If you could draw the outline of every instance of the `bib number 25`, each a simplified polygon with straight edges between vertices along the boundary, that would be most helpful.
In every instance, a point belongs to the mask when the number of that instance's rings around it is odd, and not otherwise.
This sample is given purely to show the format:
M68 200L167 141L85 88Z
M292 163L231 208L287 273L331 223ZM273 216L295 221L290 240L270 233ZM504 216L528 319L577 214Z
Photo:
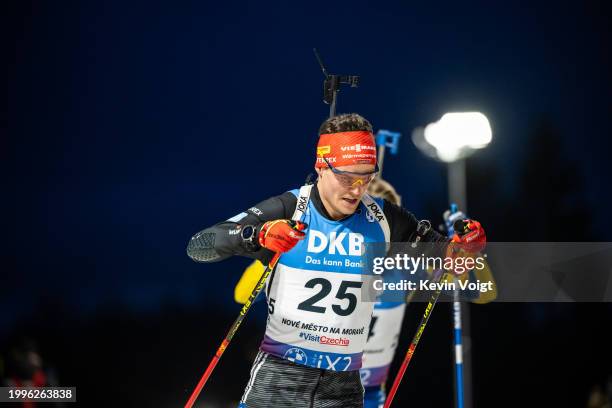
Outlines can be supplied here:
M328 296L332 290L332 284L329 280L322 278L315 278L306 282L305 287L308 288L313 288L320 286L321 288L318 293L311 297L300 303L297 308L301 310L317 313L325 313L327 307L316 305L316 303ZM361 289L363 282L347 281L342 281L338 290L335 296L336 299L344 300L348 300L348 305L345 309L341 305L335 304L331 305L333 311L340 316L348 316L355 310L357 303L357 296L353 293L347 292L348 289Z

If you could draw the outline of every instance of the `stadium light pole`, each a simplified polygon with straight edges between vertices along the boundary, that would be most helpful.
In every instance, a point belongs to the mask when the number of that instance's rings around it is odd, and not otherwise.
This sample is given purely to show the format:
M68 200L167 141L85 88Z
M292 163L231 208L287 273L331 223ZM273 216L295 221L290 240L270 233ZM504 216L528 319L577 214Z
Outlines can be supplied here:
M492 141L492 131L488 120L485 115L479 112L454 112L444 114L439 121L430 124L423 128L418 128L413 131L412 138L414 143L425 155L447 163L448 173L448 192L450 203L455 203L462 212L467 213L467 201L465 160L477 150L485 147ZM471 364L471 344L469 308L463 308L459 299L455 290L453 302L455 373L454 379L455 387L455 408L473 408Z

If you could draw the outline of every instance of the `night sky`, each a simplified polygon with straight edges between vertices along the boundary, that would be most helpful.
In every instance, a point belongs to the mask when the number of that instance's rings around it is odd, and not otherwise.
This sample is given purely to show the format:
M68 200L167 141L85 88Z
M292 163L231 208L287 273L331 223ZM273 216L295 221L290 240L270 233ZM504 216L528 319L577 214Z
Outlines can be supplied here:
M421 155L409 140L413 128L438 120L444 112L478 110L488 115L493 131L493 143L468 161L468 204L471 215L484 223L490 241L610 241L610 165L611 71L610 2L372 2L157 2L153 1L49 2L13 2L5 12L5 75L8 98L4 112L0 150L4 180L2 207L5 218L2 251L3 264L0 291L0 335L2 339L37 330L43 311L64 322L96 320L101 312L153 320L169 305L187 310L224 310L228 316L215 332L215 343L238 309L232 299L233 287L248 260L235 259L212 265L199 265L188 259L184 250L191 235L268 197L299 186L312 169L318 128L329 112L322 102L322 74L311 50L317 46L330 72L361 75L360 87L339 92L338 112L358 112L370 120L375 127L403 133L398 156L386 156L384 174L402 196L404 206L420 217L439 222L448 201L445 166ZM535 180L535 190L526 189L526 179ZM195 383L199 368L188 375ZM504 219L521 219L510 226ZM211 356L213 347L200 352Z

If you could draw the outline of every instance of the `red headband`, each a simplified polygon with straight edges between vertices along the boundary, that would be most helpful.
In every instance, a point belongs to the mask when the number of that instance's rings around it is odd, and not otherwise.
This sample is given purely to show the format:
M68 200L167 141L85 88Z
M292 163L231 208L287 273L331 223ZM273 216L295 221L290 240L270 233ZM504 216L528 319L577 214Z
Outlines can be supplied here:
M358 164L370 164L375 165L377 160L375 139L371 132L363 131L353 131L349 132L343 132L320 135L317 147L317 159L315 165L316 168L323 168L328 166L323 159L324 156L330 164L335 167Z

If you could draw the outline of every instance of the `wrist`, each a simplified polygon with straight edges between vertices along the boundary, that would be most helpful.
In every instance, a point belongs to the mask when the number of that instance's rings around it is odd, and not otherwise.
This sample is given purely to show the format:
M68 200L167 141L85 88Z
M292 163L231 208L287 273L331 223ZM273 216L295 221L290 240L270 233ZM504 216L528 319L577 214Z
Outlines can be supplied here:
M258 237L259 233L260 225L244 225L240 233L242 241L243 247L249 252L256 252L261 248L259 244Z

